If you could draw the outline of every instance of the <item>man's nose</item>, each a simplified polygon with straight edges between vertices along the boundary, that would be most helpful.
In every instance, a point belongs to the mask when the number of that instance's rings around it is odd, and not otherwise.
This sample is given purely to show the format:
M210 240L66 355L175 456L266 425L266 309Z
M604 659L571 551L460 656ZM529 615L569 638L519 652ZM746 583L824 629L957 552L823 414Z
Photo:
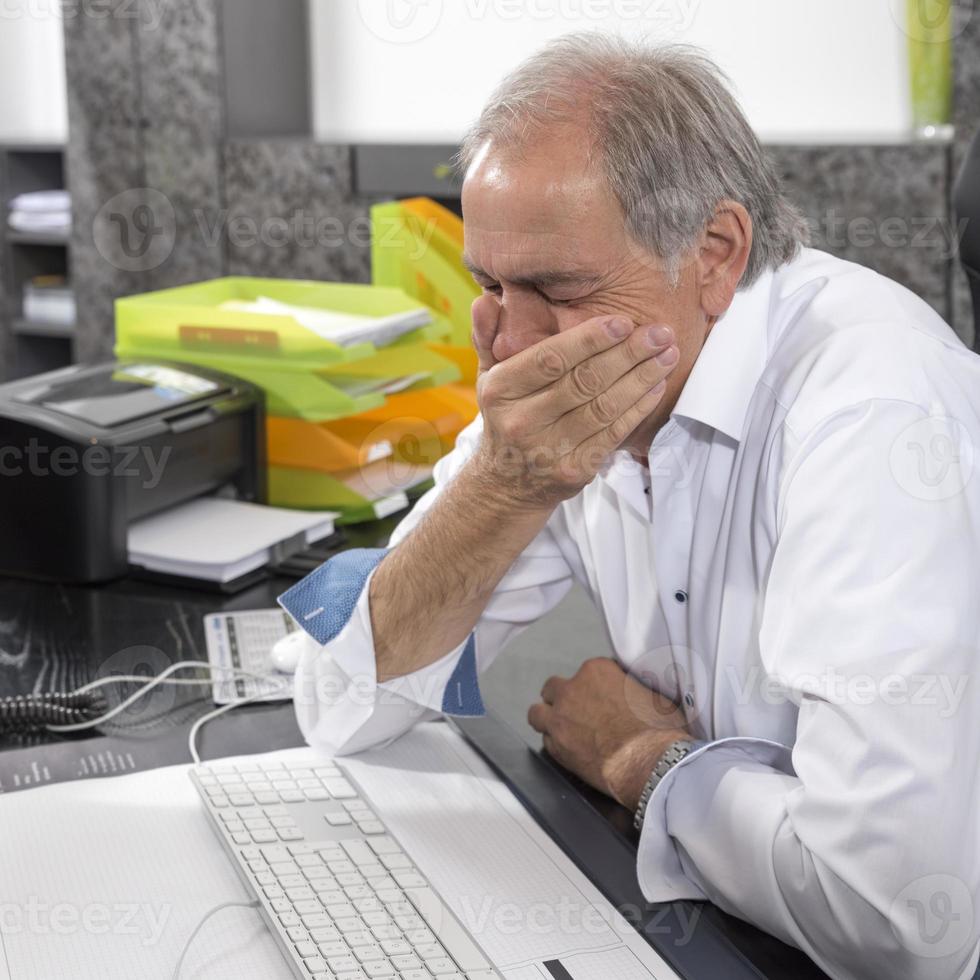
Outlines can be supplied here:
M558 327L546 304L532 296L505 295L502 300L497 333L492 346L492 353L495 360L499 362L515 355L558 331Z

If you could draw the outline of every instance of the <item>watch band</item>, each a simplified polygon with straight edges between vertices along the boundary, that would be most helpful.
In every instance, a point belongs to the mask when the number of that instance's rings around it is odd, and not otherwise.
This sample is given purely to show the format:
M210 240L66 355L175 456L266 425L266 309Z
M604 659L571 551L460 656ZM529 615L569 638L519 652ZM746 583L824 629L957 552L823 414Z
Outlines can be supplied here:
M643 789L634 817L634 826L637 830L641 830L649 801L656 787L670 770L689 754L704 743L697 742L689 739L679 739L670 744L661 756L654 767Z

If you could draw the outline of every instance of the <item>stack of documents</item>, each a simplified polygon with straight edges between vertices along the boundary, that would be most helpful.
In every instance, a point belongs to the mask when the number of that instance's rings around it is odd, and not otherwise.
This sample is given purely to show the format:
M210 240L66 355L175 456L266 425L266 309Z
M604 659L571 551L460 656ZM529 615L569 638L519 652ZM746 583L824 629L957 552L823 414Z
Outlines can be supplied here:
M16 231L35 233L62 233L67 234L71 226L71 202L69 192L62 190L32 192L23 194L11 199L8 220L9 227Z
M299 324L322 338L344 347L366 342L382 347L392 343L400 337L431 322L431 315L427 309L421 308L381 317L372 317L312 307L296 306L261 296L253 301L226 301L220 308L255 313L261 313L291 317Z
M71 326L76 322L76 304L74 295L68 281L63 276L37 276L25 285L23 297L23 314L25 319L35 322Z
M134 523L128 531L129 563L157 573L214 582L226 583L263 567L279 558L326 538L334 532L335 513L297 511L211 497L202 497Z

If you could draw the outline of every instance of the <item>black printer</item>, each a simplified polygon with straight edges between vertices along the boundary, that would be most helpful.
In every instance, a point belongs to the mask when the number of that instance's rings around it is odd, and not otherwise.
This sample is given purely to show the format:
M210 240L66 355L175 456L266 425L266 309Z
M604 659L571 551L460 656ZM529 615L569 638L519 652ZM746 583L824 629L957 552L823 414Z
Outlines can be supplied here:
M77 583L102 582L127 573L127 530L133 521L195 497L218 490L246 501L265 503L265 429L263 392L244 381L201 367L154 360L134 360L72 367L0 385L0 574Z

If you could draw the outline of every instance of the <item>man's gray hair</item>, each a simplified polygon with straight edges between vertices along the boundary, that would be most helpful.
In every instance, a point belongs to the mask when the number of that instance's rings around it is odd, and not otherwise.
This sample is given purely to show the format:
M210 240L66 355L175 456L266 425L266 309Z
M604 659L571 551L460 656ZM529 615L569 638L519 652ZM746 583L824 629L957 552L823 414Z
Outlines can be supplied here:
M501 147L526 148L540 129L554 124L584 122L592 151L622 207L631 237L661 259L674 282L682 259L695 246L721 200L742 203L753 221L753 246L740 287L752 284L765 269L775 268L792 259L810 239L805 217L785 198L779 178L717 66L698 49L679 45L653 46L603 34L571 34L552 41L503 80L464 139L457 161L465 172L489 138Z

